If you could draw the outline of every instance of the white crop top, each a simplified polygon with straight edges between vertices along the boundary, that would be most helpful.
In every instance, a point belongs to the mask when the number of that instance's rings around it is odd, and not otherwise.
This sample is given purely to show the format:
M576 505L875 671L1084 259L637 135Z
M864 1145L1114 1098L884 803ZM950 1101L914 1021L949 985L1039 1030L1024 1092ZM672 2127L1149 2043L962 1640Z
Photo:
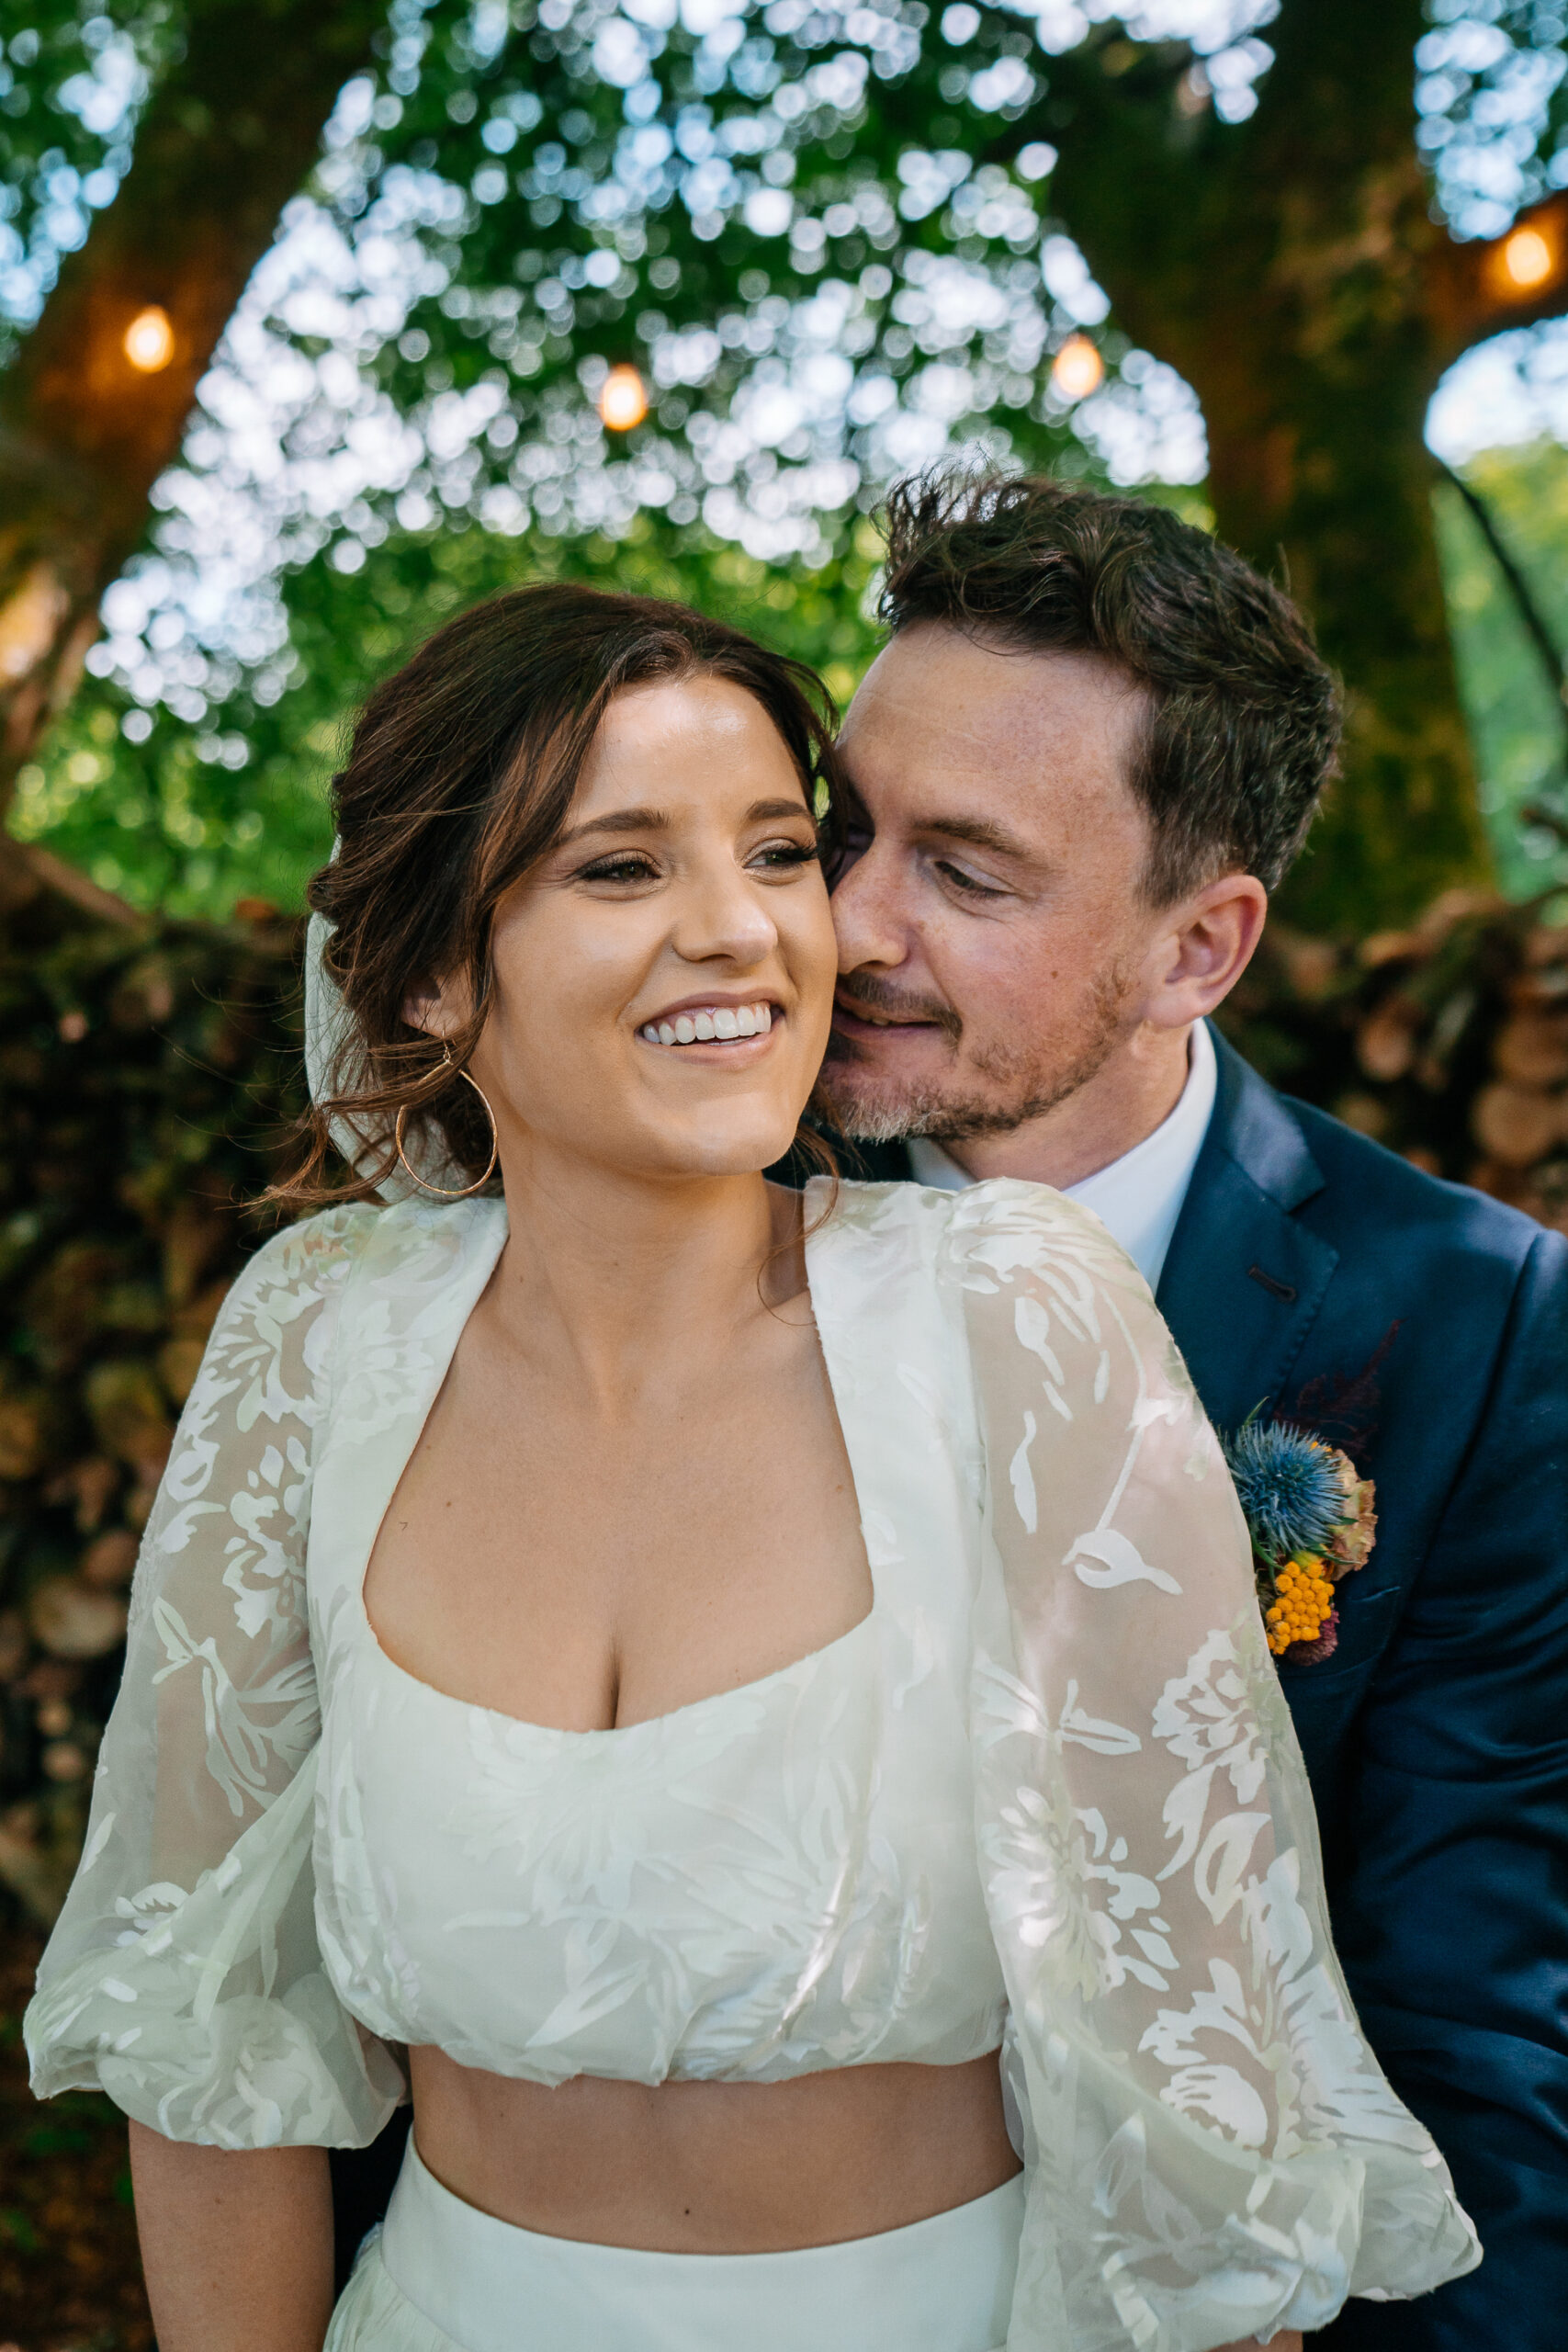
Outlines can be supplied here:
M1431 2139L1392 2093L1360 2033L1329 1940L1311 1794L1258 1614L1247 1536L1215 1442L1145 1283L1092 1216L1044 1189L1004 1181L946 1195L909 1185L849 1187L807 1251L811 1295L856 1487L875 1595L870 1617L824 1650L752 1685L616 1732L551 1732L440 1694L391 1664L367 1623L361 1588L375 1534L504 1236L494 1202L336 1208L269 1241L233 1287L186 1405L136 1574L125 1679L100 1754L85 1852L25 2023L38 2094L92 2084L165 2136L228 2147L366 2143L403 2093L389 2043L434 2042L469 2066L550 2082L573 2075L762 2080L890 2058L956 2063L1003 2045L1023 2131L1028 2194L1010 2352L1188 2352L1255 2331L1326 2326L1348 2294L1416 2295L1473 2266L1478 2249Z
M871 2061L963 2062L999 2046L1007 2001L977 1869L965 1692L976 1514L973 1481L947 1446L909 1453L906 1394L885 1377L889 1359L930 1365L934 1418L950 1429L966 1415L936 1389L957 1368L924 1288L887 1300L876 1322L823 1320L822 1340L849 1449L875 1591L871 1615L830 1645L761 1680L624 1728L577 1733L534 1725L438 1692L395 1666L378 1643L362 1605L363 1575L385 1510L505 1235L504 1209L487 1203L469 1220L459 1265L434 1261L420 1363L398 1417L375 1437L325 1447L315 1482L308 1574L322 1598L316 1916L329 1979L347 2010L386 2041L436 2045L462 2064L553 2084L581 2074L654 2084L671 2077L765 2081ZM816 1276L835 1248L831 1233L809 1244Z

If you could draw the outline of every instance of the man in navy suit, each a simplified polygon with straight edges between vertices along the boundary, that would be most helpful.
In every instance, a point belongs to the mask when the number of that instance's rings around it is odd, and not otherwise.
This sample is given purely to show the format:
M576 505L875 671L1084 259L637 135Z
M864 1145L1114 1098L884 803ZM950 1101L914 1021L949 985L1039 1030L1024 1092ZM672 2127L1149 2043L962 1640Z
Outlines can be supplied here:
M1435 2134L1486 2250L1480 2269L1412 2305L1353 2303L1317 2343L1353 2352L1560 2352L1568 2340L1568 1244L1517 1213L1418 1171L1326 1115L1278 1095L1206 1024L1257 947L1271 891L1301 846L1335 753L1336 691L1294 607L1235 557L1161 508L1041 481L906 485L893 499L885 615L893 633L851 707L841 746L858 807L835 895L842 974L822 1106L875 1173L953 1187L1001 1174L1055 1184L1094 1207L1148 1276L1214 1423L1233 1429L1257 1408L1325 1434L1377 1483L1378 1538L1368 1565L1340 1586L1334 1655L1280 1668L1319 1806L1337 1941L1365 2029L1396 2089Z

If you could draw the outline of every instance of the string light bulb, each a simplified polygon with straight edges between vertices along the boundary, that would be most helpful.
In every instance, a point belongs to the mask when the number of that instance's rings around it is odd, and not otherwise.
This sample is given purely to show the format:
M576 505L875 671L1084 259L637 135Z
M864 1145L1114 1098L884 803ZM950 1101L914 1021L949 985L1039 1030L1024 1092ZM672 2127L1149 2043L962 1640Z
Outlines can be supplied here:
M1503 270L1513 286L1522 291L1531 290L1544 285L1554 274L1556 258L1547 239L1535 228L1520 227L1506 239L1502 249Z
M1104 376L1104 363L1098 346L1085 334L1073 334L1060 348L1052 369L1051 383L1061 398L1076 401L1083 399L1097 390Z
M174 354L175 343L174 332L166 311L161 306L152 305L140 311L128 327L123 337L123 351L132 367L143 373L157 373L168 365Z
M611 368L605 378L598 399L598 412L604 426L611 431L627 432L642 422L648 413L649 402L645 387L638 370L629 364L621 364Z

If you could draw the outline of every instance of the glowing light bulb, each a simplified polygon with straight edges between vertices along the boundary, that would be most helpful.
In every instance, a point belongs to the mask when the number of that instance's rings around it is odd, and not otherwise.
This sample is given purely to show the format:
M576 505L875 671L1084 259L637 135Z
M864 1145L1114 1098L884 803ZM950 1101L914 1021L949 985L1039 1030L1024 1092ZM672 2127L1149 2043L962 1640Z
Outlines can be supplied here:
M643 381L637 369L630 365L622 364L612 368L604 379L598 401L598 412L606 428L617 432L630 431L647 416L649 403Z
M166 311L160 306L152 305L142 310L132 321L125 333L122 348L130 364L141 372L158 372L169 364L175 349L174 332Z
M1056 356L1052 371L1051 382L1060 396L1070 401L1081 400L1094 391L1102 381L1105 370L1102 357L1096 345L1087 335L1074 334L1062 347Z
M1505 272L1513 285L1522 290L1530 290L1542 285L1554 275L1556 258L1550 243L1539 231L1527 227L1516 230L1506 240L1501 252Z

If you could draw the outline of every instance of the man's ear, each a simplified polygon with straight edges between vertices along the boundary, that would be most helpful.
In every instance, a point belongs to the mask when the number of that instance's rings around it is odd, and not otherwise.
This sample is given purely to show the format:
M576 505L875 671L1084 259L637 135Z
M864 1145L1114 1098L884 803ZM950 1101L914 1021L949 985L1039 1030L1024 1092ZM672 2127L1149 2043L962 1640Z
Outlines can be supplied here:
M1213 1012L1240 978L1258 947L1268 914L1268 895L1261 882L1252 875L1232 872L1203 887L1171 910L1156 952L1155 979L1145 1017L1156 1028L1184 1027Z

